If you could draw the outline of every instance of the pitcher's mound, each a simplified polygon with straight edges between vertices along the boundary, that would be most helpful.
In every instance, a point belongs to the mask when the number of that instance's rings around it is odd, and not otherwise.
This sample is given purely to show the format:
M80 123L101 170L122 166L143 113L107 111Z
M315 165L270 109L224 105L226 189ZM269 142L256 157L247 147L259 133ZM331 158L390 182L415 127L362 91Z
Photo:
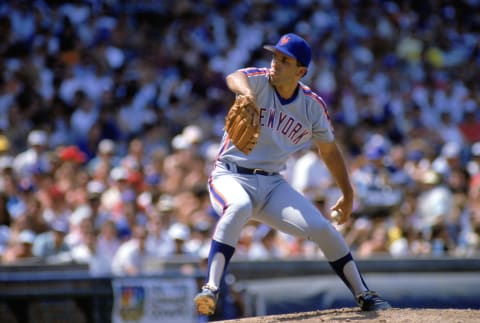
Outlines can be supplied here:
M346 308L342 309L322 310L308 312L277 315L246 318L223 321L225 323L231 323L235 322L242 323L270 323L279 322L283 323L298 322L307 323L330 322L334 323L343 322L352 322L356 323L360 322L377 323L472 323L476 323L480 322L480 309L419 309L407 308L403 309L395 308L389 310L374 312L362 312L355 308Z

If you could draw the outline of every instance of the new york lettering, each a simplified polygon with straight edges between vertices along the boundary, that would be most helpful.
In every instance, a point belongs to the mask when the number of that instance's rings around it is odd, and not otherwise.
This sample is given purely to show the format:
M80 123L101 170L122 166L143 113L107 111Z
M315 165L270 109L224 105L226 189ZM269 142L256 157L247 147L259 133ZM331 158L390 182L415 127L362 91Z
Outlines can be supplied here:
M310 134L310 131L307 129L298 121L293 117L281 111L279 112L275 109L260 108L260 125L274 130L284 136L288 138L290 142L294 144L298 144L302 139Z

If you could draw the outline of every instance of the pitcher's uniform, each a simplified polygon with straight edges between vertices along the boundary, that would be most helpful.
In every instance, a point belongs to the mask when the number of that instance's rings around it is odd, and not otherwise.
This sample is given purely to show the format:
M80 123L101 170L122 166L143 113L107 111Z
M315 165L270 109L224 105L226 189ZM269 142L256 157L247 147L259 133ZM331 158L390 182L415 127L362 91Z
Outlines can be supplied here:
M247 75L260 111L260 136L257 144L248 157L237 149L230 141L226 133L222 139L217 160L209 181L209 189L213 207L220 216L214 234L213 239L231 246L235 246L244 225L251 219L257 220L284 232L316 241L322 248L327 242L328 236L320 232L332 225L323 217L315 206L292 187L279 173L283 169L290 155L311 145L314 138L324 141L334 141L334 136L325 102L307 86L299 83L296 93L290 100L284 100L279 96L269 82L269 68L247 68L239 70ZM348 253L348 246L344 243L323 250L329 259L328 251L332 250L332 260L340 254ZM337 233L334 227L328 231ZM336 239L342 243L344 239Z
M296 34L290 33L282 36L275 46L265 44L264 48L274 53L270 68L245 68L227 76L227 84L231 91L242 95L254 96L259 112L260 135L258 141L251 152L247 155L237 149L225 132L222 139L217 159L208 183L211 202L219 217L213 234L208 260L206 283L194 299L198 312L205 315L214 315L220 294L219 290L226 268L234 253L242 229L250 219L267 224L273 228L295 236L309 239L317 243L333 269L351 291L361 309L367 311L392 308L389 304L378 296L376 292L369 290L357 268L346 242L336 229L307 198L293 188L279 173L286 167L287 159L296 152L319 142L331 143L318 146L322 153L334 153L327 160L329 169L346 191L350 185L344 162L336 145L325 102L300 81L307 71L311 58L311 48L305 40ZM333 207L339 208L346 203L343 194ZM272 84L279 87L290 99L283 99ZM340 158L338 167L331 162L332 156ZM296 86L292 96L290 90ZM352 205L346 204L348 211Z

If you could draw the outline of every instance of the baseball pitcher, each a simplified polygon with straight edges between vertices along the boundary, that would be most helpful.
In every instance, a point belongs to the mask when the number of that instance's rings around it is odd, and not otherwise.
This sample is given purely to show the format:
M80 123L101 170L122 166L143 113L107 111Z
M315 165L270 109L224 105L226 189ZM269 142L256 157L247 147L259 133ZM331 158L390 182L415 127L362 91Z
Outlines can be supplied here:
M263 47L273 53L270 68L245 68L234 72L226 77L227 86L237 97L226 117L225 129L215 166L209 179L209 191L212 204L219 217L213 234L209 256L207 277L201 292L194 299L198 312L205 315L212 315L215 311L221 279L234 252L242 229L249 220L253 219L289 234L312 240L318 244L334 271L350 289L359 307L365 311L381 310L390 308L389 303L367 287L342 236L330 222L311 202L293 188L279 173L284 167L289 156L313 143L343 194L332 207L337 223L345 223L352 210L354 193L342 154L337 145L325 101L299 80L306 74L311 58L310 44L296 34L291 33L282 36L276 45L268 45Z

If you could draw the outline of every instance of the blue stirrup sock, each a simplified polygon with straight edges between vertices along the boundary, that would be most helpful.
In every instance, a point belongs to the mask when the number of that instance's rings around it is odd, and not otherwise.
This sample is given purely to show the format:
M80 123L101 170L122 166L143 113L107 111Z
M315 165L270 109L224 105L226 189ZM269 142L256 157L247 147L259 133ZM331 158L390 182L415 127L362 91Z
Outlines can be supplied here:
M342 280L352 293L355 297L356 292L354 286L353 288L352 280L360 280L356 282L357 289L360 289L360 287L364 287L367 290L369 290L352 256L350 252L344 256L336 260L329 263L335 272ZM351 273L348 278L344 271L346 264L352 261L355 271L358 275Z
M208 258L208 269L207 273L206 282L209 282L212 266L214 262L214 258L216 254L221 253L225 260L223 268L221 278L218 280L222 281L226 271L226 269L234 253L235 248L229 245L219 242L215 240L212 240ZM218 276L216 280L217 282Z

